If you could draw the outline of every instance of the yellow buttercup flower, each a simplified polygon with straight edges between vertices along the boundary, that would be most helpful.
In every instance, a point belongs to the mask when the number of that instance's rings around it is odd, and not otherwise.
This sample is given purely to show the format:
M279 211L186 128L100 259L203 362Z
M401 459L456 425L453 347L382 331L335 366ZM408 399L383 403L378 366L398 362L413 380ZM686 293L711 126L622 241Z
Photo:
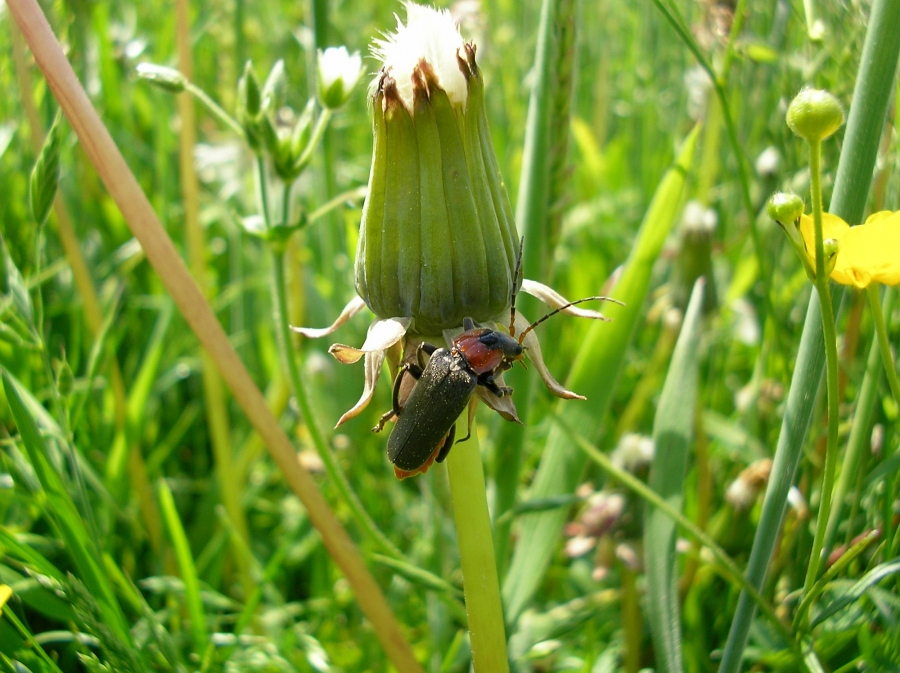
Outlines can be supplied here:
M890 285L900 285L900 212L881 211L871 215L863 225L851 227L839 217L823 212L823 239L835 239L838 243L838 254L830 276L833 281L846 285L852 285L861 289L874 282ZM813 218L805 214L800 217L799 227L811 263L815 268L815 234Z

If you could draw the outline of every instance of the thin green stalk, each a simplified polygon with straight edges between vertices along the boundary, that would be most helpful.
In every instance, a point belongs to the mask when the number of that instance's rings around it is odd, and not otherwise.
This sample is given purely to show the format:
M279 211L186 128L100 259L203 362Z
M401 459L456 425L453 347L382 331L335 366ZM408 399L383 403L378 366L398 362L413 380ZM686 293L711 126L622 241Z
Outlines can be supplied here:
M0 610L0 620L4 615L12 626L26 642L33 653L47 666L47 670L57 673L62 673L62 671L56 663L47 653L30 632L10 608L5 610ZM21 670L25 667L19 668L14 668L10 665L10 670Z
M264 225L267 230L272 228L274 223L271 216L269 204L268 185L265 164L265 156L261 153L256 153L256 174L258 203L263 219Z
M447 464L457 533L474 670L479 673L503 673L509 671L503 612L492 537L491 521L487 503L483 469L477 431L473 426L469 441L458 443L447 457Z
M898 378L892 355L877 285L871 283L867 288L867 295L871 309L882 360L892 395L896 403L900 406L900 382Z
M690 29L684 22L676 6L666 0L652 0L709 77L719 103L728 138L735 159L740 194L749 222L749 228L759 269L759 278L766 279L771 277L756 220L750 189L750 181L746 166L746 158L741 144L738 138L736 127L725 90L731 62L729 56L742 21L742 16L745 3L740 2L736 10L737 30L733 24L729 44L721 74L717 74L709 61L702 53L693 37ZM763 298L766 310L764 324L767 325L770 317L775 315L770 283L764 283ZM775 333L776 343L780 341L778 321L772 320L771 327Z
M309 141L303 153L298 161L299 165L305 165L311 160L312 154L316 149L321 141L328 126L332 113L330 108L323 108L317 120Z
M331 479L362 529L385 551L396 558L403 559L402 553L380 530L362 506L342 470L335 460L314 417L300 373L296 356L291 344L284 255L284 250L278 245L271 246L273 262L273 282L276 301L275 321L277 326L277 341L282 361L287 365L291 386L314 445ZM260 199L264 205L268 201L263 159L261 153L257 157L258 179L260 186ZM291 184L284 183L282 198L282 222L288 224L289 216ZM327 123L327 118L317 126L312 138L320 138ZM272 223L268 209L264 208L263 215L267 229L271 228ZM328 115L323 113L320 122Z
M79 464L77 451L72 441L68 411L60 395L43 332L43 294L41 284L35 286L34 307L34 322L31 326L39 349L54 409L63 435L63 439L77 495L77 503L88 526L99 558L99 545L101 539L96 521L87 496L87 491ZM35 276L40 274L42 263L42 242L44 223L37 223L35 235Z
M327 473L354 517L365 533L379 545L385 552L398 559L404 558L401 551L381 532L362 506L334 458L315 419L300 373L296 357L290 346L291 340L287 303L287 288L283 252L273 249L273 288L276 299L276 313L275 318L278 340L278 345L282 360L286 364L293 392L313 443L324 464Z
M244 138L245 134L243 129L239 123L201 89L188 81L185 84L185 90L192 95L226 126L240 138Z
M823 479L815 533L804 585L804 594L808 594L817 578L832 500L836 470L839 414L838 360L835 322L828 277L825 267L823 240L821 178L820 168L821 160L821 140L809 140L811 184L811 195L815 230L816 266L815 285L820 298L826 361L826 376L828 419L827 439Z
M196 652L202 651L209 643L205 611L201 597L199 580L196 567L187 537L177 510L172 493L165 481L161 480L158 487L158 496L161 511L168 530L184 587L184 596L188 614L190 619L193 642Z
M824 573L822 577L805 595L801 603L797 609L793 623L793 628L804 632L808 631L809 615L810 608L814 602L825 590L829 583L849 566L851 562L882 536L879 530L872 530L846 552Z
M900 0L875 0L872 5L865 42L833 191L830 212L849 222L861 222L888 103L891 97L900 48ZM789 391L771 475L747 568L747 577L756 588L763 586L787 506L787 498L801 456L821 378L823 353L819 297L814 292L810 299ZM755 606L745 591L739 599L719 669L719 673L738 673L753 620ZM837 299L844 293L839 289L835 293Z
M282 186L282 197L281 212L282 226L287 226L291 225L290 216L291 196L293 181L289 182L284 182Z

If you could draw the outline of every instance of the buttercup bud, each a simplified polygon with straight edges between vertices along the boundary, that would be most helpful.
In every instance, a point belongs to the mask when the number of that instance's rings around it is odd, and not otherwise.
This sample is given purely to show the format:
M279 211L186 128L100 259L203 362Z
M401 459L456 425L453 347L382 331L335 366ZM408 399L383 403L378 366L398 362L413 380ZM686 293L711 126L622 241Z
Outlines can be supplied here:
M826 276L830 276L835 267L840 246L839 241L833 238L828 238L823 241L823 256L825 264L825 272Z
M780 225L792 247L800 258L808 277L813 281L815 277L815 269L810 261L809 252L799 229L799 222L804 210L803 200L797 194L780 192L772 195L767 204L767 214Z
M786 122L793 132L808 141L820 141L829 137L844 124L844 112L836 97L824 90L806 88L800 91L790 104L786 116Z
M412 317L411 331L432 335L461 324L466 316L483 321L509 307L518 239L508 198L497 164L484 109L484 83L475 59L475 45L464 43L448 12L409 4L407 25L398 23L397 34L377 43L376 55L385 63L371 87L375 137L368 197L364 206L356 265L356 290L378 317Z
M767 213L771 219L781 224L793 223L797 221L804 210L804 205L802 199L794 193L777 192L771 196L767 204Z
M323 106L334 109L342 106L351 94L362 74L362 56L357 52L350 54L346 48L342 46L337 48L333 47L318 52L318 90L319 98Z

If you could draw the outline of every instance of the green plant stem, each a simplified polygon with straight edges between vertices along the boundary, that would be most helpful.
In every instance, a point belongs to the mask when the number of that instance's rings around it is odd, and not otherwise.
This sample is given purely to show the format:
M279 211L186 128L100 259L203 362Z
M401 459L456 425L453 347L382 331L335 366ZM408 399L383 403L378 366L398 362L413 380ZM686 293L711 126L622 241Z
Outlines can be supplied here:
M257 191L260 211L262 215L266 230L271 229L274 223L271 216L269 203L268 184L265 165L265 156L261 153L256 153L256 169Z
M34 303L34 321L31 327L39 349L54 409L60 426L73 480L77 490L77 501L82 515L90 529L93 539L95 553L100 557L99 543L101 539L96 521L88 499L87 492L79 462L77 451L72 442L68 411L60 395L43 331L43 308L42 287L40 283L35 285ZM44 224L38 222L35 233L35 277L40 275L42 264L42 245Z
M743 22L744 2L739 2L735 11L735 22L732 26L728 47L721 71L717 74L708 59L704 56L692 35L690 27L685 24L676 6L669 0L652 0L709 77L719 103L728 138L735 159L740 194L749 224L749 229L759 269L759 277L765 280L771 277L756 219L750 191L750 181L746 166L746 159L743 148L739 140L725 89L732 60L731 54L738 31ZM771 284L764 281L763 298L766 310L764 325L768 323L770 317L775 315ZM781 340L778 321L773 319L771 324L776 344Z
M866 290L872 313L883 365L895 403L900 407L900 385L889 342L877 284L870 284Z
M504 621L492 536L491 523L487 502L481 453L476 428L472 427L470 440L457 444L446 459L457 533L474 670L478 673L501 673L509 671Z
M867 31L829 210L848 222L861 222L889 101L891 97L900 48L900 2L896 0L875 0L872 5ZM787 399L770 479L746 571L750 582L759 589L763 586L787 506L787 497L794 478L808 431L823 367L823 342L818 293L813 293L810 299ZM756 606L745 591L739 599L721 661L718 673L737 673L740 669ZM837 300L844 294L839 287L835 292Z
M291 193L292 191L293 181L287 182L286 180L282 185L282 193L281 216L282 226L288 226L291 224L290 217Z
M283 253L276 249L273 253L273 288L276 298L276 312L275 319L278 338L278 345L283 361L286 365L294 395L310 436L330 478L354 517L363 530L380 548L393 557L403 559L402 552L380 531L364 509L350 486L345 475L336 462L314 417L305 388L301 379L298 363L293 351L290 346L291 340L287 306L287 288Z
M825 460L819 510L817 515L816 528L804 585L804 594L808 594L817 578L833 496L837 458L839 407L838 359L834 313L824 258L823 241L821 175L820 169L821 157L821 141L817 139L809 142L810 156L811 190L815 231L816 265L815 285L820 298L826 361L826 374L828 422Z
M318 118L308 143L297 163L304 167L311 159L314 152L323 138L326 131L332 115L332 111L328 108L324 108Z
M232 117L200 88L188 81L185 85L185 90L192 95L217 118L234 133L241 138L245 137L244 131L240 124Z
M291 387L316 450L323 462L326 471L363 531L378 544L381 549L396 558L403 559L402 553L378 528L364 509L349 484L346 477L334 458L314 417L301 376L296 356L291 346L286 277L283 245L271 245L273 273L273 289L276 299L274 320L276 324L277 342L281 357L287 368ZM263 207L263 213L266 229L271 229L272 223L268 206L268 194L263 155L259 154L257 158L257 177L259 184L259 197ZM282 220L287 221L291 185L284 184Z
M877 529L871 531L849 549L825 572L821 578L804 597L796 612L793 624L794 629L804 632L808 631L810 609L813 603L824 591L830 582L848 567L851 562L881 537L881 532Z
M33 653L47 666L47 670L57 673L62 673L62 671L56 663L47 653L16 615L10 608L0 610L0 620L4 617L9 621L12 626L26 642ZM21 670L25 668L14 668L10 665L9 670ZM7 662L6 656L1 654Z

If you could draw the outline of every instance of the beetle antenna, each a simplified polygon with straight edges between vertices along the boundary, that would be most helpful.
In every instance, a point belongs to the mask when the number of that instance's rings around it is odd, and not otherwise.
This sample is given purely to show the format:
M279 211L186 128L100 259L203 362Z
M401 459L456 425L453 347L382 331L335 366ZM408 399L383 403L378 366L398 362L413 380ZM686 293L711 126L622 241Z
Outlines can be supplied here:
M524 241L524 235L520 241L514 274L510 302L511 300L510 317L509 332L511 336L515 337L516 298L522 282L522 264Z
M518 342L521 346L526 335L540 324L556 314L561 312L574 305L594 300L605 301L610 301L624 306L623 302L606 296L591 296L570 302L550 312L541 318L531 324L519 335ZM609 321L609 319L601 316L598 319L605 321Z

